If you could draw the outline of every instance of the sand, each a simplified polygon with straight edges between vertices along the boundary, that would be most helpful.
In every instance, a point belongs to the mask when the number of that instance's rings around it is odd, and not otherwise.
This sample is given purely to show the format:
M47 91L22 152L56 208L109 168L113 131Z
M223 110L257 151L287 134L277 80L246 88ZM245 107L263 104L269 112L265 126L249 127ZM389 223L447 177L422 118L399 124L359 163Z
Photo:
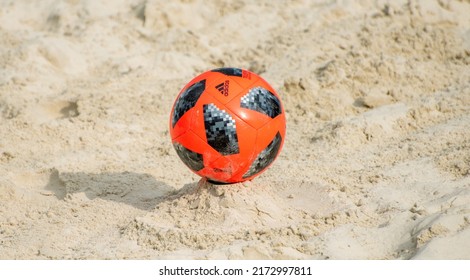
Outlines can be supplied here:
M355 1L156 1L152 0L54 1L3 0L0 7L0 259L470 259L470 65L470 4L469 0ZM180 89L196 74L222 66L244 67L263 76L280 94L287 114L287 131L284 149L269 170L248 183L214 186L194 175L178 158L167 133L170 108Z

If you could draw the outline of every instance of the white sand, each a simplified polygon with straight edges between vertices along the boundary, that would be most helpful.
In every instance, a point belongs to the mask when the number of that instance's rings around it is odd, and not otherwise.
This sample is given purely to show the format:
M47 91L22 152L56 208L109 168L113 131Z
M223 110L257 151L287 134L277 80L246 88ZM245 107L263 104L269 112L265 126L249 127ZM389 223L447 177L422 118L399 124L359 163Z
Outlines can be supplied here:
M214 1L114 1L51 1L0 0L0 259L127 259L131 258L188 259L470 259L470 66L470 1L415 1ZM169 110L178 92L194 75L219 66L236 66L257 72L279 90L287 112L288 128L284 149L271 168L251 182L213 187L192 174L177 157L168 135Z

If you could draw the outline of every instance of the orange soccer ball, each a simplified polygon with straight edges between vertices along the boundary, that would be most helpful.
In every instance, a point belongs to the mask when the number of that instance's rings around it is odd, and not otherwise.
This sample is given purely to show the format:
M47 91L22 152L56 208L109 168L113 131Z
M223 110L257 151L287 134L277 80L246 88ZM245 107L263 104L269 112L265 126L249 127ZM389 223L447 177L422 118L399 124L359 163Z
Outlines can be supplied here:
M205 72L191 80L181 91L177 97L172 109L170 117L170 133L173 145L179 157L193 172L214 182L221 183L234 183L252 179L267 169L279 154L283 145L286 128L285 112L278 94L274 90L264 79L249 71L237 68L220 68Z

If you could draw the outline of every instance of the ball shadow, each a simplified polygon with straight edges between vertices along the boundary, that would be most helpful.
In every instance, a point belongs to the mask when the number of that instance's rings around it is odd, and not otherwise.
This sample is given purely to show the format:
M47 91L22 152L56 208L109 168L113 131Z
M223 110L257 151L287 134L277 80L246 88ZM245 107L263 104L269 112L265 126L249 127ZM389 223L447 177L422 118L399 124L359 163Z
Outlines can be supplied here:
M88 199L92 200L98 198L115 202L127 204L139 209L146 210L151 210L159 203L164 200L167 195L175 192L175 189L163 182L156 180L152 175L144 173L124 172L95 173L77 172L61 172L54 170L51 174L48 183L44 188L55 194L58 199L67 199L75 194L81 193L85 194Z

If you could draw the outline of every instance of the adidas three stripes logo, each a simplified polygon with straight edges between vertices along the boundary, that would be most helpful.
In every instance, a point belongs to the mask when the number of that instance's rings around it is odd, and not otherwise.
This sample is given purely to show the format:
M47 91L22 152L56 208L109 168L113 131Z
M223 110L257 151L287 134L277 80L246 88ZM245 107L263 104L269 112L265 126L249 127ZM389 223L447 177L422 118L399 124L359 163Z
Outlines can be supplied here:
M229 80L226 80L226 81L219 84L214 87L219 91L219 92L225 96L228 96L229 92L228 93L229 87Z

